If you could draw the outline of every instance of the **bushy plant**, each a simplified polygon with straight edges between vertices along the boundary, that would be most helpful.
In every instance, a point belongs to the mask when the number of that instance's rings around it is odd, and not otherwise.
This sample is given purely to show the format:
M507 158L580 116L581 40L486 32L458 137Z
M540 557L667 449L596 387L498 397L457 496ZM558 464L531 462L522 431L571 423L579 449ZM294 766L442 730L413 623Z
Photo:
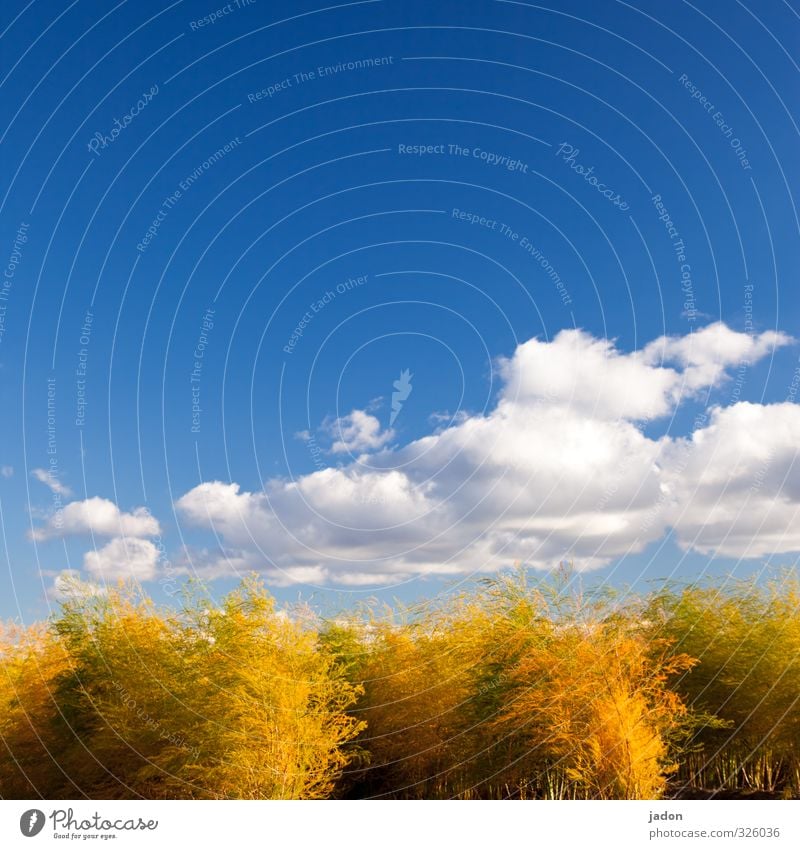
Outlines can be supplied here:
M332 655L319 647L316 634L274 607L274 602L257 581L251 578L216 607L202 591L193 591L178 611L160 611L137 591L119 589L102 596L86 596L69 601L50 630L42 629L11 641L14 651L4 646L0 663L0 680L4 680L1 734L5 751L0 751L0 795L66 797L84 794L101 798L317 798L329 795L348 758L342 746L360 731L359 722L346 713L358 692L337 669ZM50 763L41 762L42 749L49 755Z
M671 685L692 708L719 719L699 727L694 736L694 751L683 762L679 777L685 785L730 790L786 791L790 795L800 795L800 589L796 575L788 572L766 582L727 581L719 586L696 586L660 591L651 601L648 617L659 634L671 639L676 649L698 659L691 673L674 676Z
M791 572L767 581L664 587L646 596L582 592L578 578L569 572L536 581L521 571L479 581L461 592L409 608L362 607L326 622L300 608L281 610L255 577L218 602L196 584L189 584L179 606L158 607L137 588L121 586L104 594L74 592L51 622L26 628L10 625L0 628L0 798L245 798L299 799L332 797L653 799L690 793L800 795L800 584Z

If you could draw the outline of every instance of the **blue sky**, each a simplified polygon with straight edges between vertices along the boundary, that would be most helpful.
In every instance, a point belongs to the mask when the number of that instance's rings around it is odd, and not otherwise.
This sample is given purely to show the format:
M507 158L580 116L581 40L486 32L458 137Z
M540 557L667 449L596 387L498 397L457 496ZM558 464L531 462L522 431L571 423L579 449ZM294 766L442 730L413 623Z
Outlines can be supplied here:
M133 576L162 599L188 574L198 574L225 590L243 571L260 570L280 596L432 595L462 577L522 562L542 570L566 557L601 580L622 581L760 569L764 563L794 563L798 547L797 401L798 334L798 45L800 8L794 2L554 3L549 7L520 2L203 3L81 2L4 3L2 24L3 160L0 215L4 272L0 330L0 499L6 567L0 575L0 615L32 619L48 611L67 572L93 585Z

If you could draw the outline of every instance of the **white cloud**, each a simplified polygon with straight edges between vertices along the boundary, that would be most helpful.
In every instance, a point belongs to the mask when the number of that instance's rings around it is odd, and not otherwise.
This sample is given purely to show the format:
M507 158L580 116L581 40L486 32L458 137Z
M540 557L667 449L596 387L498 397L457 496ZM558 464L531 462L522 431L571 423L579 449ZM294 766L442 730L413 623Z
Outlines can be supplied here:
M632 421L653 420L667 415L682 398L694 396L700 390L719 385L728 377L727 369L741 362L754 363L772 350L791 343L791 336L770 331L757 335L735 332L722 323L714 323L683 337L661 337L646 346L642 351L628 354L619 351L610 340L596 338L581 330L563 330L550 342L533 339L519 345L511 359L500 360L500 372L506 384L503 398L515 404L539 403L564 404L597 418L626 419Z
M430 424L438 428L462 423L470 417L470 413L465 410L457 410L454 414L447 411L437 411L432 413L427 417Z
M394 437L395 433L392 429L383 430L378 418L363 410L355 409L345 416L339 418L326 420L322 428L334 441L331 447L332 453L354 453L372 451L381 448Z
M14 470L12 466L8 465L3 465L5 466L0 467L0 475L4 478L9 478L13 476Z
M643 354L645 362L652 364L674 363L682 367L685 386L691 391L717 385L728 377L726 370L739 363L754 363L771 352L794 341L789 335L780 332L768 331L758 334L738 333L719 321L683 337L661 337L645 347Z
M153 580L156 576L159 553L157 548L150 540L120 537L111 540L102 548L86 552L84 556L84 567L94 578L108 582L120 579L133 579L139 581Z
M708 426L671 445L672 497L671 513L681 546L707 554L751 558L800 551L800 406L790 403L766 405L740 403L729 407L712 409Z
M69 487L63 484L48 470L38 468L32 470L31 475L36 479L47 486L54 493L68 498L72 493Z
M618 351L610 340L597 339L581 330L562 330L551 342L532 339L518 346L512 357L499 362L500 374L506 384L501 398L507 403L521 406L544 403L563 406L597 418L640 420L657 418L667 413L674 387L679 383L680 375L672 369L652 366L639 354L625 354Z
M32 537L38 541L73 535L94 534L102 536L144 537L160 534L159 522L143 507L138 507L130 513L122 512L114 502L98 497L93 497L84 500L71 502L49 517L45 525L34 530Z
M387 582L421 574L447 575L496 569L518 560L542 569L570 556L579 568L596 568L664 537L672 528L683 547L741 557L800 550L800 530L793 532L800 495L800 478L795 460L800 440L800 408L790 405L739 404L712 411L710 419L686 439L645 436L638 424L668 416L682 400L723 382L737 362L753 362L791 340L782 334L743 335L717 323L683 338L660 338L636 353L622 353L613 344L577 330L562 331L550 343L531 339L498 364L504 383L495 409L485 415L474 414L401 448L385 448L370 456L369 468L358 462L309 474L292 481L269 479L261 492L244 492L238 484L215 481L200 484L177 501L177 508L192 525L214 530L239 567L258 568L272 580L358 585ZM749 515L742 515L743 496L756 481L757 489L749 497Z

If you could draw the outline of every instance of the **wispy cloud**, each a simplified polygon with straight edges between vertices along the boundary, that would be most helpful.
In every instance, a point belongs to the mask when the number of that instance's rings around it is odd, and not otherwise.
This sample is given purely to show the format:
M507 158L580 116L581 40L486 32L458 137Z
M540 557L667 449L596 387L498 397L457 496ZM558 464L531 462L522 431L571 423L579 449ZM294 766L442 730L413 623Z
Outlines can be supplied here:
M57 477L50 471L40 468L32 469L31 475L37 480L45 485L54 493L64 497L70 497L72 493L71 489L66 485L61 483Z

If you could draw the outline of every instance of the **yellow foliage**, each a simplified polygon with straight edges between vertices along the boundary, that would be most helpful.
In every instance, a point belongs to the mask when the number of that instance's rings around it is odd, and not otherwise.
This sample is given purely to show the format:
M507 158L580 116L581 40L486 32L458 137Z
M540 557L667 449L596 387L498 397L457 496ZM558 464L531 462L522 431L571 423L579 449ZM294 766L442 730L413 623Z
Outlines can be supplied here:
M679 699L664 684L666 672L689 668L689 658L680 657L652 662L647 643L616 622L595 621L563 623L542 638L529 642L512 674L512 695L497 724L502 733L520 736L529 753L521 762L541 760L564 771L571 785L562 791L567 795L593 798L652 799L661 797L666 787L666 776L672 768L668 746L669 735L677 731L686 711Z
M34 798L52 786L51 775L57 774L60 782L69 785L69 777L60 773L57 755L60 748L50 733L52 719L58 708L54 699L53 682L70 667L68 655L59 641L46 626L35 625L27 629L0 624L0 797Z
M791 573L768 583L660 589L644 599L583 594L570 574L534 583L521 572L478 582L460 594L404 611L362 609L323 625L306 615L280 610L255 577L218 602L191 584L179 606L160 608L134 588L119 587L102 596L74 595L48 625L0 627L0 798L240 798L303 799L332 797L653 799L690 792L762 792L800 795L800 585Z
M2 678L11 685L1 696L10 707L0 727L8 752L0 752L0 796L74 797L81 793L102 798L314 798L328 796L349 756L344 747L360 730L360 723L346 713L359 691L336 671L332 655L319 649L316 635L274 609L274 602L253 579L214 607L205 596L190 597L180 612L159 612L150 601L128 591L112 591L108 596L79 599L67 604L53 631L37 633L34 647L2 652ZM53 755L55 763L36 765L42 746ZM30 652L37 654L39 676L30 676ZM15 760L24 765L14 773Z

